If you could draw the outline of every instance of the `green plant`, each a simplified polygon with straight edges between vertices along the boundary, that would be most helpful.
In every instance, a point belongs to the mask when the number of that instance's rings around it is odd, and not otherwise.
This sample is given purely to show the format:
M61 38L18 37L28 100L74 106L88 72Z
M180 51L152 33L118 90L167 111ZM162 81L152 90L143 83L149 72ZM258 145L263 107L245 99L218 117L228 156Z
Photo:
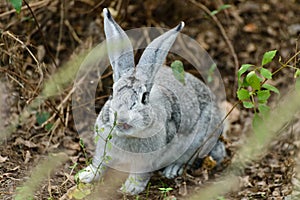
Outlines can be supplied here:
M175 61L171 63L171 67L173 72L173 74L177 80L179 80L184 86L185 84L185 74L184 67L182 62L178 60L175 60Z
M37 113L36 114L36 120L39 126L44 126L42 125L48 121L50 117L50 113L48 112L39 112ZM46 129L44 130L50 131L53 125L52 123L49 123L45 124L44 128Z
M285 63L281 63L279 58L279 61L282 66L273 72L272 72L264 66L272 62L278 50L273 50L265 53L261 62L260 66L256 66L252 64L243 64L240 68L238 72L238 85L237 96L241 103L242 102L244 108L249 109L253 109L254 113L253 121L252 122L254 130L258 127L259 121L263 120L269 114L270 108L267 104L272 92L273 92L279 95L280 93L278 89L274 86L266 82L272 80L274 75L286 67L293 68L295 70L294 77L296 80L296 88L300 85L298 77L300 76L300 72L299 68L289 64L299 53L298 52L290 59Z
M270 112L270 108L267 104L272 92L279 94L279 90L275 87L265 82L272 79L273 73L264 66L272 61L276 54L277 50L272 50L274 51L269 51L264 54L262 61L260 66L256 66L251 64L243 64L238 72L238 88L237 95L238 99L242 102L244 108L251 109L255 110L254 111L253 126L255 127L256 122L262 118Z
M15 9L17 13L20 13L22 5L22 0L10 0L10 2Z
M213 80L213 76L215 71L217 67L217 66L214 62L210 67L208 71L207 80L208 83L211 83Z
M228 4L224 4L220 6L219 7L219 8L210 12L210 15L213 16L217 14L223 10L227 9L231 7L232 6Z
M110 140L112 139L112 133L117 124L117 112L115 112L114 115L114 121L112 126L106 138L105 138L101 135L104 131L104 128L99 128L96 124L95 128L96 136L94 142L97 143L99 139L101 139L105 141L104 150L103 154L101 158L102 159L100 163L97 167L95 174L99 171L101 167L104 168L106 167L101 165L104 163L105 163L109 162L112 158L108 155L107 154L107 150L111 149L112 147ZM87 153L86 152L84 143L82 139L80 138L79 144L83 150L84 156L86 161L86 165L88 165L91 163L91 159L88 159ZM79 182L79 173L83 171L85 169L81 170L75 174L75 180L78 185Z
M173 188L169 187L161 187L163 188L158 188L161 192L163 195L163 199L167 199L167 197L169 193L169 192L173 190Z
M83 152L85 159L86 166L87 164L88 166L91 162L91 159L89 159L87 154L85 145L82 138L79 139L79 144Z

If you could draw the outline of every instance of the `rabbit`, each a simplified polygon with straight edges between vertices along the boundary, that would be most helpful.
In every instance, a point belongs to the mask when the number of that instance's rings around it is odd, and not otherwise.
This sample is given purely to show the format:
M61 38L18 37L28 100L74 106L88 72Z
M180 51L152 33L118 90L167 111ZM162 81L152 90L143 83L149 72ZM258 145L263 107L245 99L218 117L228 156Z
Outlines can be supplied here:
M101 138L97 140L96 148L92 163L78 173L78 177L81 182L88 183L100 179L108 166L112 165L121 170L125 166L130 174L121 189L126 193L134 195L144 191L154 171L161 170L164 176L170 179L182 175L186 164L190 165L197 159L201 159L210 154L219 164L226 156L225 144L218 139L222 133L221 114L214 96L208 87L201 80L186 72L184 83L177 80L174 75L171 68L163 64L169 50L173 44L178 34L184 28L184 22L153 40L144 51L137 65L134 62L133 48L127 35L113 19L108 9L104 7L104 30L106 37L108 56L113 69L113 93L103 107L97 118L95 126L98 131L95 131L95 137L99 136L99 129ZM104 148L110 133L112 138L108 141L112 144L112 148ZM104 162L103 157L110 155Z

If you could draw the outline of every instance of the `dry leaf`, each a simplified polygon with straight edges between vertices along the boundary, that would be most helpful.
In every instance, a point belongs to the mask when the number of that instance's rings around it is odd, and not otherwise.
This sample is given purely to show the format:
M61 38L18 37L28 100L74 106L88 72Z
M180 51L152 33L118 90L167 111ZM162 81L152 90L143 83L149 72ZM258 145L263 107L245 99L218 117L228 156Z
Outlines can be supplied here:
M253 33L258 31L258 29L257 25L254 24L254 23L250 23L248 24L243 27L243 31L250 33Z
M20 145L21 144L29 148L35 148L38 146L36 144L30 141L26 140L22 139L24 138L18 137L14 143L14 145Z
M8 158L6 155L6 157L2 157L0 154L0 163L4 163Z
M32 159L31 153L30 155L30 151L27 150L26 152L24 164L27 164L29 161L31 157Z

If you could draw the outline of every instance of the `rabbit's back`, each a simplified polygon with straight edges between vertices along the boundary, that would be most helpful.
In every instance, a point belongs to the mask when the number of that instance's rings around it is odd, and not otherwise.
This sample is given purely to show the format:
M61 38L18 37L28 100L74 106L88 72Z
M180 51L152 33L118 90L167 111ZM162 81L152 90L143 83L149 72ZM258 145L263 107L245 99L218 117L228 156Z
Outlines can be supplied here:
M185 73L185 82L184 84L177 80L173 74L172 69L166 66L164 66L159 69L154 81L155 85L160 87L165 88L170 91L176 96L177 100L180 105L181 121L181 129L179 129L179 132L189 131L189 127L192 127L196 124L200 117L207 118L210 120L211 116L206 116L203 112L206 107L211 107L213 112L218 112L218 110L215 97L208 87L200 80L191 74L189 73ZM210 113L217 116L216 123L220 120L220 113Z
M184 137L190 136L194 137L194 141L192 145L191 144L191 149L195 149L201 146L204 147L202 152L200 152L200 157L206 154L211 150L218 139L222 132L222 126L220 126L222 118L221 117L222 115L217 105L216 100L214 95L208 87L200 80L191 74L189 73L185 73L185 84L184 84L177 80L173 74L172 69L169 67L163 66L165 67L161 67L156 76L155 80L155 84L168 89L169 91L173 91L177 98L177 102L172 102L180 105L180 113L181 117L180 122L180 126L176 133L180 138L183 133Z

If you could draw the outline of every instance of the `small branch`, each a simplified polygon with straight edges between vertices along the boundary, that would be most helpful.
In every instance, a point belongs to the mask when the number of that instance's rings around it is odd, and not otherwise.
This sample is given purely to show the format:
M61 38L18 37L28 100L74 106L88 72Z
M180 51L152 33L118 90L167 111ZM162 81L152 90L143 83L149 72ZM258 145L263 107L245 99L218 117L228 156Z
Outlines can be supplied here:
M79 37L74 29L70 23L69 20L65 20L64 23L66 25L70 32L72 36L75 40L76 41L80 44L84 43L83 42Z
M189 0L189 2L190 2L194 5L206 12L209 16L211 16L214 21L218 27L222 35L225 40L232 55L234 61L235 69L235 77L237 77L237 75L239 67L238 57L237 56L233 46L224 28L216 16L210 14L211 12L205 5L199 2L197 2L194 0ZM237 89L237 81L238 80L234 79L234 89L232 90L236 91ZM233 95L236 96L235 92Z
M38 8L43 7L49 4L49 2L52 2L49 0L45 0L43 1L39 1L32 3L30 3L30 7L35 9ZM2 18L8 15L15 13L16 11L17 10L14 9L10 10L6 12L0 14L0 18ZM26 6L22 6L21 9L22 12L24 10L28 7Z
M64 1L61 1L60 6L60 19L59 32L57 45L56 49L56 53L55 57L58 61L60 51L60 47L62 38L64 23Z
M22 47L26 49L30 56L32 57L36 64L40 75L39 83L38 83L37 87L35 87L33 94L33 96L37 96L37 92L40 86L41 85L44 78L44 76L43 71L42 71L40 62L38 60L26 45L27 44L23 44L25 43L19 39L14 35L8 31L7 31L3 33L3 35L7 35L13 39L15 40L22 45ZM28 82L27 80L26 84Z
M200 147L199 146L195 152L185 164L183 172L184 175L186 175L186 171L188 166L188 164L199 152L209 139L211 139L214 134L221 126L225 121L227 118L233 111L241 102L242 101L239 101L235 103L232 107L227 113L220 123L218 124L214 130L210 135L210 137L209 137L204 141Z
M49 49L49 47L46 40L44 35L40 27L36 17L33 11L30 6L27 2L28 1L24 0L25 5L27 6L31 14L32 15L35 22L37 26L39 32L40 32L43 42L45 46L46 50L50 56L56 68L59 66L57 65L54 57L51 53Z

